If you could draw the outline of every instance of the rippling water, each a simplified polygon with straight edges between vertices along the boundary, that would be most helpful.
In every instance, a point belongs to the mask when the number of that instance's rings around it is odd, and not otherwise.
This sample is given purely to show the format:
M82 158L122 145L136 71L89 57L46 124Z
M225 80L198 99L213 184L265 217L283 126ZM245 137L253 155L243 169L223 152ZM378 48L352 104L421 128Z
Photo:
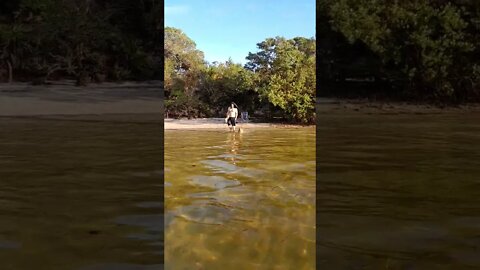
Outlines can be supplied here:
M167 269L315 269L315 131L312 127L298 129L271 129L246 130L242 135L223 131L165 131L165 137L165 264Z
M480 269L480 114L459 114L415 115L321 115L318 120L318 184L319 192L317 204L319 219L318 229L319 239L317 244L319 265L323 265L328 269Z
M0 118L0 269L86 269L119 270L162 269L163 255L163 225L161 186L162 182L161 159L162 155L161 124L153 122L136 123L135 119L144 116L129 116L130 120L121 122L92 117L87 121L71 119L55 120L28 118Z

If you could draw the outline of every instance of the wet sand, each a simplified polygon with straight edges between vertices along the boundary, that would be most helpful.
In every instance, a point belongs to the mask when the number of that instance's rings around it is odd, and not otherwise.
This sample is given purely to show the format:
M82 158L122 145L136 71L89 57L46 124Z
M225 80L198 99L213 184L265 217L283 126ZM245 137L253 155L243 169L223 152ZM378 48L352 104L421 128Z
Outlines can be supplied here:
M145 82L136 82L114 83L90 84L85 87L76 87L72 81L62 81L48 85L34 86L30 84L24 83L0 84L0 116L6 117L25 116L63 116L86 115L125 114L161 114L163 107L161 87L161 82L157 81Z
M224 118L203 118L199 119L164 119L164 127L166 130L193 129L223 129L228 130L228 126L225 122ZM262 128L273 127L273 124L265 123L245 123L239 122L237 124L237 128L247 129L254 128Z
M375 101L364 99L346 99L324 98L317 98L317 114L342 113L354 113L377 114L438 114L447 113L470 112L480 112L480 104L464 104L457 106L448 106L442 107L429 104L420 103L394 102Z
M0 84L0 117L25 117L82 119L92 120L97 118L127 121L163 121L163 113L162 85L160 81L90 84L85 87L76 87L73 81L61 81L46 85L35 86L27 83ZM480 104L466 104L455 107L441 107L425 104L418 104L394 102L385 102L366 100L353 100L322 98L317 98L317 114L355 113L376 114L434 114L468 112L480 112ZM165 119L165 129L222 129L229 130L223 118L210 118L206 119ZM239 121L238 126L243 129L256 128L287 127L301 127L267 123L243 123Z

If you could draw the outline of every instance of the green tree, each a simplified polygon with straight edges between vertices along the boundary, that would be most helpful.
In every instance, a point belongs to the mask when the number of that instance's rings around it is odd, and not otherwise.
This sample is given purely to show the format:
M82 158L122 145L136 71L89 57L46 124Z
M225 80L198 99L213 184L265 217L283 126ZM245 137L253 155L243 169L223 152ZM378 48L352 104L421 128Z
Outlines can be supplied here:
M310 39L298 37L293 39L278 38L270 38L257 44L260 50L256 53L250 53L247 57L248 61L245 66L235 63L230 59L224 62L205 63L203 53L197 49L195 43L179 29L165 27L165 74L166 110L168 116L223 116L228 105L232 101L238 104L241 111L248 111L254 113L259 110L265 110L264 105L269 105L288 118L300 122L313 122L315 115L314 111L316 79L315 68L315 39Z
M352 43L359 41L367 45L370 50L380 57L384 67L394 67L393 70L398 71L406 82L404 90L413 96L447 101L464 100L476 94L475 83L471 80L479 80L475 76L475 71L477 64L474 56L478 56L478 20L478 4L472 5L473 1L430 1L424 0L414 1L340 0L338 1L329 1L327 6L332 26L337 29ZM386 72L387 77L393 73Z
M257 74L257 90L261 98L265 99L275 106L281 109L287 117L293 120L303 122L314 122L315 114L316 78L315 65L315 39L310 39L298 37L293 39L287 39L280 37L267 39L263 42L257 44L260 51L256 53L250 53L247 58L249 61L245 66Z
M163 62L160 33L161 17L161 8L157 0L91 0L87 1L67 0L5 0L0 5L0 45L2 49L0 53L0 80L35 80L39 77L45 79L75 78L80 85L92 79L127 80L125 79L142 80L158 78Z
M251 110L255 109L256 95L254 91L254 87L253 73L243 67L239 64L235 63L231 60L229 60L224 63L214 63L209 65L204 72L204 78L202 82L203 85L201 93L201 98L206 104L210 104L211 113L217 115L221 115L225 112L225 108L233 101L240 106L241 110Z
M165 41L164 45L165 61L165 67L164 71L165 77L165 95L167 99L166 104L167 112L176 111L181 115L190 116L198 114L199 112L198 108L201 104L196 94L200 89L200 82L202 71L205 67L203 52L197 50L195 42L185 35L181 30L175 28L165 27Z

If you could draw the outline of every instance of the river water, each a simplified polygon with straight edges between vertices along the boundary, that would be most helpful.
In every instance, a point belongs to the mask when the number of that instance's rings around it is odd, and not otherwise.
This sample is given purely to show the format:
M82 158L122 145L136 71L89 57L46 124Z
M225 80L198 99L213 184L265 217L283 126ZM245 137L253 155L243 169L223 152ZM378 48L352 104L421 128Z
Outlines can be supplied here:
M318 197L317 206L319 221L317 225L319 240L317 244L318 264L326 269L480 269L480 115L476 113L453 113L422 115L372 115L358 114L324 114L319 116L317 124L318 142Z
M165 223L165 269L314 269L316 252L319 267L326 269L480 269L480 114L455 113L416 115L320 114L317 130L318 166L315 174L315 132L314 128L246 130L242 135L216 131L165 131L165 220L162 214L162 160L161 125L153 121L137 122L134 117L123 117L121 121L93 118L88 119L0 118L0 269L130 269L163 269L163 226ZM319 189L315 207L315 187ZM315 226L315 208L319 218ZM315 245L315 227L319 236Z
M0 118L0 270L44 269L117 270L163 269L162 160L161 119L159 115L146 116L132 115L109 117L67 117L63 119L33 118ZM137 119L151 119L141 122Z
M259 129L251 129L239 134L216 130L194 131L180 131L166 130L165 138L165 267L169 269L315 269L315 128L291 128Z

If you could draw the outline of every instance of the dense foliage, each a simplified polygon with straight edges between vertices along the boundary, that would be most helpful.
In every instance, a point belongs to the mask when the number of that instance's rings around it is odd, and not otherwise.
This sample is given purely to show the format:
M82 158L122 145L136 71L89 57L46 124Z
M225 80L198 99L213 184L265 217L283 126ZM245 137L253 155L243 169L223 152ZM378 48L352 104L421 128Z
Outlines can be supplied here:
M319 93L326 94L340 95L344 89L353 90L345 83L346 79L374 77L375 84L367 84L366 87L378 94L444 102L480 101L480 49L478 45L480 41L480 2L473 0L442 1L424 0L390 1L366 0L318 0L317 4L318 22L317 34L320 41L319 50L320 79L325 85ZM363 91L358 95L366 95Z
M316 90L315 59L315 40L299 37L288 40L284 38L278 37L274 39L269 38L257 45L261 52L253 54L251 52L247 58L249 61L246 66L250 70L254 71L258 76L257 90L261 98L267 100L280 108L290 117L297 120L305 121L309 120L314 122L314 109Z
M168 116L185 116L189 117L206 116L224 117L227 106L233 101L239 105L241 111L248 111L252 114L261 115L268 117L279 116L285 119L300 122L313 122L315 115L314 111L316 82L315 69L315 40L299 37L292 39L286 39L281 37L269 38L257 44L258 52L251 53L245 58L249 61L243 66L230 60L223 63L206 63L202 52L197 49L195 42L186 36L181 30L169 27L165 27L165 83L166 111Z
M0 4L0 81L24 80L42 82L48 79L74 78L80 84L84 84L91 80L101 81L106 80L142 80L159 78L163 67L163 59L161 55L161 25L163 25L163 3L157 0L2 0Z

